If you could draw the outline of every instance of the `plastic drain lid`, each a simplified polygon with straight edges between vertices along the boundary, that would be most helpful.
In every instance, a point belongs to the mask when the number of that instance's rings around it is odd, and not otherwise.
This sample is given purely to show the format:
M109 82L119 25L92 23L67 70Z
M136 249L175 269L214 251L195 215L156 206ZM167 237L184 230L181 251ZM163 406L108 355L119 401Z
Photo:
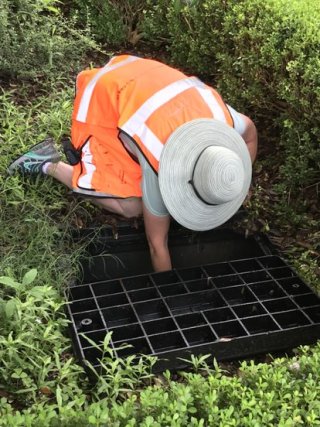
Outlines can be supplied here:
M284 350L300 345L314 343L320 336L320 299L296 274L294 270L279 256L264 256L178 269L166 272L146 274L91 283L70 288L67 308L71 322L71 330L74 348L82 361L88 360L97 369L102 353L88 341L101 344L106 334L112 332L111 346L116 356L123 357L133 354L142 354L159 356L154 371L168 369L177 370L185 365L180 358L189 358L191 354L212 354L218 361L250 356L260 353Z
M82 320L81 323L82 326L88 326L92 324L92 319L86 318Z

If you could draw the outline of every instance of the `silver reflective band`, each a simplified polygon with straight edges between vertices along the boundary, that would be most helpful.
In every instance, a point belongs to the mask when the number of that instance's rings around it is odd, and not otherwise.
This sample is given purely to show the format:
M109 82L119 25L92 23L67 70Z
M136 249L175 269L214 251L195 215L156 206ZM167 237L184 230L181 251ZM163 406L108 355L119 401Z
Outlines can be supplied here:
M204 83L195 77L190 77L173 82L153 95L131 116L129 120L122 125L121 129L132 136L137 135L143 144L152 154L156 160L160 159L161 152L163 148L163 144L159 138L149 129L145 123L148 119L157 109L183 92L191 88L196 88L204 102L205 102L215 118L226 123L226 119L222 109L215 97L210 90L205 87Z
M103 75L127 64L142 59L131 55L130 57L123 61L119 62L115 64L112 64L112 59L98 72L88 84L85 89L82 96L80 103L79 108L77 115L76 120L85 123L92 95L97 82Z

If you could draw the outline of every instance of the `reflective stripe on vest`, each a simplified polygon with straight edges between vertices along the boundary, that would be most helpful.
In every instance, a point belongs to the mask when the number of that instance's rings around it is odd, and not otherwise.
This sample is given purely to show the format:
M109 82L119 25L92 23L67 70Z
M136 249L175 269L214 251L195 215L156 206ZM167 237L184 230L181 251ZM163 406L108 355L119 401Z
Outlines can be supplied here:
M96 170L96 166L93 164L92 159L93 161L93 156L91 152L90 141L89 139L82 150L82 163L86 170L84 174L78 179L78 186L82 188L89 189L93 188L92 187L91 182L92 182L93 174L94 174Z
M113 58L97 73L87 85L82 96L78 111L76 118L79 122L85 123L88 111L91 98L93 92L97 82L103 75L129 63L142 59L140 57L131 56L120 62L113 64Z
M186 121L204 117L210 117L232 126L232 119L224 102L218 93L195 77L187 77L177 70L169 69L163 63L163 81L161 85L161 67L150 67L150 61L138 57L126 56L113 58L107 65L92 76L89 76L89 81L84 84L82 93L79 97L78 109L73 125L75 129L79 126L98 127L89 134L94 134L99 127L113 128L117 127L133 138L141 151L156 172L164 144L172 131ZM166 107L170 113L170 107L181 94L182 99L187 99L190 104L179 103L186 106L187 115L183 113L166 126ZM84 187L91 188L92 178L97 177L95 166L91 165L80 179ZM106 74L118 69L115 73L107 76L99 98L99 84ZM109 150L114 151L114 147L110 147L104 131L98 138L105 143ZM158 77L156 84L154 84L150 73L154 68ZM122 194L123 188L115 185L114 194ZM193 110L191 93L194 93L197 107ZM91 164L90 154L90 146L84 154ZM144 75L147 71L149 74L144 86ZM109 111L105 106L110 105L110 117L108 117ZM104 104L105 97L110 97ZM124 166L124 171L130 167ZM99 116L99 111L104 112ZM109 125L104 125L105 120ZM110 92L108 83L110 80ZM120 70L123 65L125 69ZM189 110L188 105L192 106Z
M149 129L145 123L152 114L161 106L174 98L174 97L191 88L195 88L198 92L212 113L213 117L225 123L227 122L224 112L211 90L206 88L205 84L195 77L191 77L174 82L157 92L146 101L131 117L127 122L119 126L121 129L130 135L137 135L145 147L151 152L155 159L159 160L163 146L163 142Z

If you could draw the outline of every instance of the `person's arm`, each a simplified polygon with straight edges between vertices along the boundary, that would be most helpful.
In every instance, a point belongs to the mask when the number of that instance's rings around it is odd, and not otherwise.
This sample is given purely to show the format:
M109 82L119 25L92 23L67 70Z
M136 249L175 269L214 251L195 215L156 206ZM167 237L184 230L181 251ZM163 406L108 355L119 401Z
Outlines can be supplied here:
M164 271L172 269L171 259L168 247L168 234L170 223L170 216L156 216L151 213L143 203L143 213L145 229L146 234L149 246L152 263L153 267L156 272Z
M247 116L238 112L233 108L229 105L227 105L233 120L234 124L234 128L241 136L244 140L247 145L248 150L251 158L252 163L255 161L257 153L258 141L257 129L256 129L255 125L251 119Z
M166 207L163 202L159 186L158 177L139 150L135 148L134 144L129 140L123 137L131 150L135 153L139 160L142 171L142 180L141 184L142 194L142 207L145 231L149 246L152 264L155 271L164 271L172 269L171 261L168 246L168 235L170 224L170 216Z
M252 120L248 117L240 113L239 113L245 124L245 130L243 134L242 133L242 137L246 143L249 151L252 162L253 163L256 159L258 143L258 139L257 130Z

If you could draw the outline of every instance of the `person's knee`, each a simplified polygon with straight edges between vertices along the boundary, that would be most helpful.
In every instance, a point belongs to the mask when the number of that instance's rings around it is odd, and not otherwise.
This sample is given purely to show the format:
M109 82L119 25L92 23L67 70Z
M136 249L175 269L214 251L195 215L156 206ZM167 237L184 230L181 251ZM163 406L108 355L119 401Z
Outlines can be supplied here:
M122 212L122 216L123 216L128 219L137 217L142 215L142 204L141 199L135 198L136 199L124 200L120 200L119 202L120 208Z
M150 251L154 253L158 251L160 251L167 250L168 246L168 236L159 234L153 235L152 236L147 233L147 239Z

